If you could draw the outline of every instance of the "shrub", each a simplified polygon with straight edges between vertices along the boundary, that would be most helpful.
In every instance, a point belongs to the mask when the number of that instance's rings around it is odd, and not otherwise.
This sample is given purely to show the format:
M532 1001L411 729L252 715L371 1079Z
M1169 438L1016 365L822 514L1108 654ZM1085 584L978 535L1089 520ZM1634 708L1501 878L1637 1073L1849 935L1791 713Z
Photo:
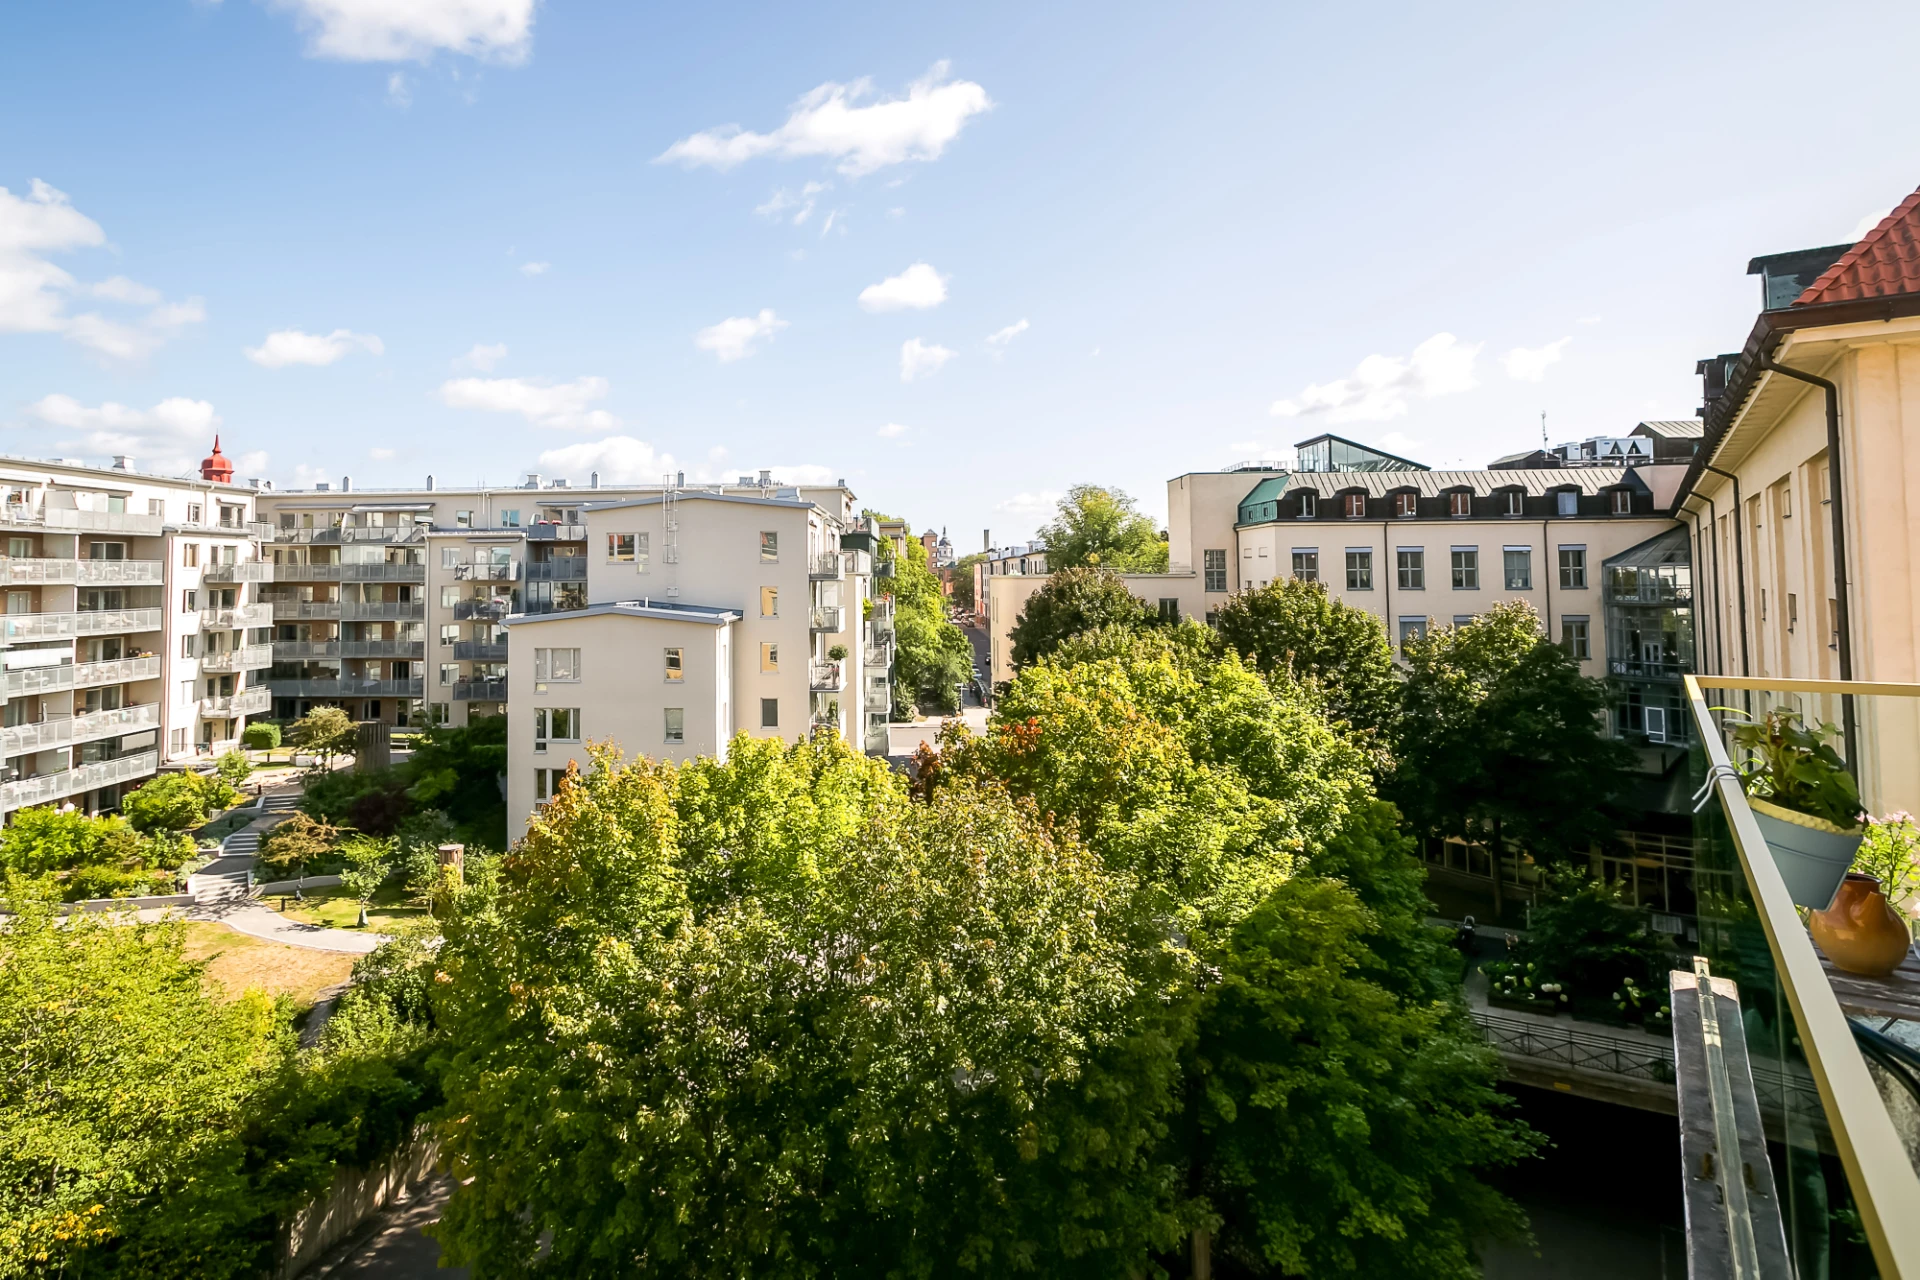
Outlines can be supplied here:
M216 761L216 775L229 785L237 788L253 771L253 764L242 751L234 750L222 754Z
M160 831L185 831L199 826L214 812L230 806L240 798L239 793L221 777L184 772L157 777L124 797L121 804L123 814L136 830L145 833Z
M243 731L241 740L245 747L256 750L270 750L281 746L282 738L280 725L270 722L254 722L248 724Z

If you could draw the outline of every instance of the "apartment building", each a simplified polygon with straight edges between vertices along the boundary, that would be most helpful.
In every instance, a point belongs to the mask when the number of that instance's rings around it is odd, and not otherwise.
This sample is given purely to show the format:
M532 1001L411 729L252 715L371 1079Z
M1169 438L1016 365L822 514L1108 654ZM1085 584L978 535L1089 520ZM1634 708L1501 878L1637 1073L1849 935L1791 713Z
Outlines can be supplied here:
M1858 242L1757 257L1747 270L1761 278L1762 308L1741 350L1702 360L1704 440L1681 488L1680 507L1704 581L1701 668L1705 673L1772 678L1920 682L1920 495L1913 486L1920 464L1920 197L1917 190ZM1909 698L1862 698L1847 749L1872 812L1920 808L1920 711ZM1850 718L1855 699L1809 710L1837 723Z
M850 494L831 508L793 488L756 495L671 489L585 505L585 602L578 608L506 615L510 835L517 840L529 815L550 796L570 764L586 767L589 742L615 742L626 755L681 761L699 755L722 757L735 734L796 740L825 727L871 750L884 750L892 659L891 602L872 597L876 533L852 519Z
M90 812L112 809L122 794L167 765L215 754L235 746L248 717L266 711L267 613L252 597L269 572L260 560L255 488L232 485L232 466L216 444L197 481L141 474L127 457L104 469L63 461L0 460L5 548L0 570L8 597L0 660L4 667L4 715L0 717L0 816L27 805L67 802Z
M503 713L508 705L507 636L502 623L509 615L578 610L587 604L588 531L583 512L590 506L679 490L679 477L658 484L602 486L596 472L582 488L565 479L530 475L519 485L442 488L430 477L417 489L356 489L351 481L262 494L261 518L271 524L275 581L263 597L273 609L273 658L269 684L275 717L293 720L317 704L342 706L355 718L398 725L465 724L472 716ZM853 497L843 484L796 491L846 525L854 521ZM701 486L702 491L760 499L779 493L768 471L730 485Z

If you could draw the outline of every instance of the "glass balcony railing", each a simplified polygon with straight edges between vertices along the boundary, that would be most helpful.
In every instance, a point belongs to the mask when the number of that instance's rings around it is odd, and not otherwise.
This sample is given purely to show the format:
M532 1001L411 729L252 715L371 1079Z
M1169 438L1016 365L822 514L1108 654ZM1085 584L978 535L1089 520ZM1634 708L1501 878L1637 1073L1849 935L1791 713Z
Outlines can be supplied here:
M157 772L158 753L150 750L112 759L33 776L0 785L0 813L29 805L49 803L112 784L149 776Z
M1816 945L1788 882L1803 883L1791 852L1770 846L1743 785L1732 725L1788 706L1808 723L1850 726L1835 734L1834 748L1848 754L1869 813L1920 809L1920 686L1688 675L1683 681L1697 735L1693 769L1702 807L1696 815L1696 886L1700 919L1700 948L1715 975L1737 983L1741 1032L1773 1148L1780 1214L1795 1270L1800 1276L1865 1275L1920 1280L1920 979L1920 964L1910 947L1898 969L1883 979L1843 971Z
M233 672L269 667L274 659L273 646L268 644L255 644L228 650L223 652L202 654L198 660L202 672Z
M283 583L324 582L393 582L418 584L426 581L425 563L347 562L343 563L283 563L270 566L273 571L272 581Z
M241 563L209 565L202 570L202 581L209 584L222 583L270 583L276 580L276 566L270 562L250 561Z
M810 677L810 689L815 692L840 692L844 686L843 663L836 661L817 661L809 663Z
M7 698L155 678L161 674L161 660L156 654L95 662L75 663L68 662L38 667L10 670L5 673L4 688Z
M271 647L275 661L352 658L421 659L425 654L425 644L423 640L378 639L361 640L275 641Z

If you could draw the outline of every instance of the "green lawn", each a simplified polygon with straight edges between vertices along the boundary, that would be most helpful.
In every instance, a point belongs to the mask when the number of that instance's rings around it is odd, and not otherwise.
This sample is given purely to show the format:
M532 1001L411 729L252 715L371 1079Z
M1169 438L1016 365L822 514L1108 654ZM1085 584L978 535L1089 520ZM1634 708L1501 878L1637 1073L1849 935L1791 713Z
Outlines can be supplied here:
M358 915L358 903L339 887L308 888L305 903L294 903L287 897L285 915L290 920L336 928L355 928ZM368 912L368 929L380 933L402 922L425 917L424 909L404 904L404 891L398 886L390 885L382 888L375 896ZM265 904L276 910L281 908L283 897L276 895L265 900Z

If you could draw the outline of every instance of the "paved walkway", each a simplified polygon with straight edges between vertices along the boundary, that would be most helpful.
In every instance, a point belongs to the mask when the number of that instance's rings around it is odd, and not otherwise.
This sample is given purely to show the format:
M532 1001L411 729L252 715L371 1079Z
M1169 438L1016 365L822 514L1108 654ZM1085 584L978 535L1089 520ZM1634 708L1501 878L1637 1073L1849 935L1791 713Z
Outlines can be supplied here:
M389 939L389 935L353 930L337 929L291 920L257 900L231 899L187 908L147 908L136 913L141 920L150 922L165 919L221 923L240 933L265 940L318 950L357 954L366 954Z
M431 1280L467 1280L468 1268L439 1268L440 1245L421 1230L439 1220L453 1185L451 1177L442 1174L414 1188L406 1201L393 1204L376 1216L369 1225L307 1273L310 1280Z

